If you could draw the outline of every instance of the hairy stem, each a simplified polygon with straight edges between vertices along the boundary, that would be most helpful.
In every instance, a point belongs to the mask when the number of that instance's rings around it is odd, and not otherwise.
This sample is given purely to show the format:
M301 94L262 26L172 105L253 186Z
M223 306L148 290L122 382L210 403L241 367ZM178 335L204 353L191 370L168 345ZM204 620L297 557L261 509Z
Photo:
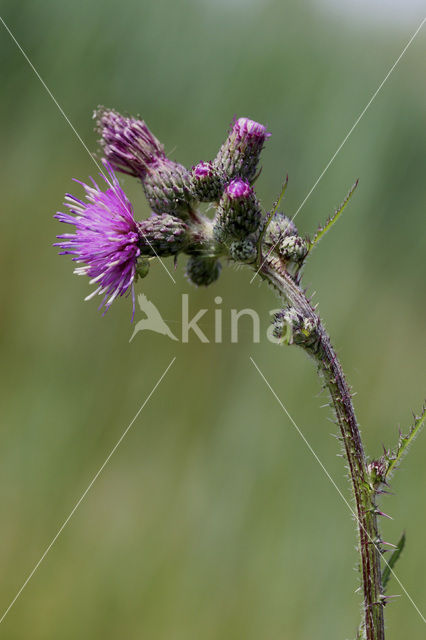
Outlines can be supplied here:
M312 358L316 361L318 368L328 387L340 429L351 480L356 507L356 515L358 528L361 575L364 596L363 617L363 628L367 640L384 640L383 598L382 591L380 559L381 555L380 538L378 531L374 489L371 482L361 438L352 402L350 390L345 378L341 365L334 351L327 333L319 317L310 304L304 293L277 258L269 257L263 262L260 275L277 289L285 298L291 307L305 318L311 320L315 329L315 340L307 341L305 345L301 344Z

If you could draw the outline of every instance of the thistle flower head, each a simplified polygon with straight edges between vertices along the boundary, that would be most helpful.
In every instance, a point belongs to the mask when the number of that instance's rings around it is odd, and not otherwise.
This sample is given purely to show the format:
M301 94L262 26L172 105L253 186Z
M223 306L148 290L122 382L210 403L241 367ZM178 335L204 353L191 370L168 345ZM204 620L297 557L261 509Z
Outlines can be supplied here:
M278 254L285 260L291 260L295 262L302 262L306 256L308 251L308 247L306 241L298 235L287 235L280 243L278 247L277 246Z
M267 132L267 130L265 126L250 119L245 117L240 117L235 123L233 127L234 132L239 136L241 140L245 138L251 139L253 142L256 138L263 143L271 134Z
M129 117L124 117L116 111L100 107L93 113L97 123L97 130L101 136L100 142L106 159L114 169L133 176L142 177L149 166L165 158L164 147L152 133L147 126L144 121Z
M107 186L107 190L102 192L94 180L92 186L82 183L86 193L87 203L67 193L65 206L69 209L69 213L58 212L55 216L59 221L75 226L75 234L66 233L57 236L59 242L54 244L62 249L61 254L71 254L74 261L83 264L75 269L75 274L88 276L97 287L86 299L91 299L95 294L104 295L102 306L107 310L116 297L132 292L134 312L134 293L133 286L136 274L137 261L140 254L138 229L134 217L132 206L120 186L111 166L105 163L109 176L101 175Z
M236 262L246 263L250 263L255 261L257 257L257 246L256 242L252 239L247 239L245 240L240 240L234 241L230 244L229 249L229 254L231 258Z
M215 235L217 240L226 244L228 240L237 239L243 240L250 234L257 230L261 221L261 210L253 190L248 181L241 178L235 178L226 186L218 207L215 223Z
M147 256L165 257L177 254L186 249L189 239L189 227L180 219L168 214L154 215L149 218L141 222L137 222L137 227L140 238L139 244L142 255Z
M223 174L210 162L201 162L192 168L192 188L195 198L201 202L213 202L218 201L223 190L224 184Z
M247 181L240 178L236 178L229 183L226 188L226 193L228 197L232 200L241 200L249 198L252 194L253 190Z
M188 280L197 286L207 286L218 280L221 270L221 264L215 257L191 256L187 262L186 273Z
M273 324L273 330L274 336L283 342L289 344L303 345L308 350L315 351L318 347L317 319L313 317L309 317L298 311L293 307L287 307L275 314Z
M250 181L253 180L256 174L258 162L266 139L270 136L265 126L245 117L241 117L235 121L226 140L222 146L214 162L214 164L230 178L240 176Z
M181 165L167 158L163 146L146 125L144 121L130 117L125 117L113 110L101 107L93 114L97 121L97 129L101 136L100 143L106 159L114 169L141 179L146 197L151 209L157 213L168 213L179 214L186 217L192 198L190 179L190 173Z
M193 176L197 179L201 179L210 177L213 173L213 168L211 163L209 162L200 162L194 167L193 168Z
M182 165L165 157L159 159L148 167L146 172L141 178L144 192L151 209L156 213L167 213L184 218L188 218L194 196L192 191L191 178L190 172Z
M281 212L276 212L269 223L264 235L263 242L265 245L270 246L277 247L280 242L287 236L298 236L298 231L296 226L292 220Z

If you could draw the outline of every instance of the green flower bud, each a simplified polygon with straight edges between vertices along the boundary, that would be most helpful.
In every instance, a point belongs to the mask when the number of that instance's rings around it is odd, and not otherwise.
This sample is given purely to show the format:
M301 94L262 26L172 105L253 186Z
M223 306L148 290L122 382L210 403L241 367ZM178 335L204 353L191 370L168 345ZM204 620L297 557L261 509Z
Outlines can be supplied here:
M244 240L240 241L235 241L230 244L229 249L229 254L232 259L237 262L247 263L251 263L255 261L257 257L257 245L254 241L250 240Z
M221 172L210 162L201 162L192 168L192 174L191 178L192 182L192 190L196 199L201 202L214 202L219 200L224 187L224 181Z
M189 227L180 219L168 214L152 215L149 219L137 223L137 227L139 236L139 245L142 255L149 256L160 256L164 257L174 255L186 249L189 239Z
M287 260L291 260L295 262L302 262L306 256L308 252L308 247L306 241L298 235L291 235L285 237L280 243L278 247L278 253L283 259Z
M218 207L214 233L217 241L226 243L227 239L245 239L249 235L258 229L261 221L261 210L252 188L247 181L237 178L228 184L223 194Z
M270 247L278 247L279 243L287 236L293 236L298 234L297 228L291 219L286 216L281 212L276 212L269 224L266 230L263 240L264 244Z
M319 341L319 337L315 320L312 318L304 316L291 307L282 310L275 315L273 325L273 335L287 344L293 344L302 345L306 348L317 351Z
M136 277L139 278L144 278L148 275L150 267L150 263L148 259L143 257L138 260L136 267Z
M207 286L216 281L219 277L221 269L221 263L215 258L199 256L193 256L189 258L186 268L186 275L190 282L198 286Z
M158 158L155 163L148 165L145 173L141 179L144 191L149 204L152 210L156 213L168 213L185 219L191 206L194 196L192 192L191 175L183 166L166 158Z

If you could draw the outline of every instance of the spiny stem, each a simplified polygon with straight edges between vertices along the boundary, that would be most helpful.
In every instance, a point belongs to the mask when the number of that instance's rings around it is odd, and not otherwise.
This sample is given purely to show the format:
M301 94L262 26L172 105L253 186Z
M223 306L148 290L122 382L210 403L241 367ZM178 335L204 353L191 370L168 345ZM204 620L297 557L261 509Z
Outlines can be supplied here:
M355 501L359 538L359 549L361 560L362 585L364 594L364 627L367 640L384 640L383 598L381 578L380 555L380 538L378 529L374 489L371 484L360 433L352 403L351 394L338 358L332 347L327 333L319 317L311 306L304 293L285 269L284 265L277 258L269 257L265 261L260 273L263 278L273 285L295 310L304 317L312 320L316 333L315 346L306 346L306 351L316 362L329 390L342 436L345 453L348 463Z

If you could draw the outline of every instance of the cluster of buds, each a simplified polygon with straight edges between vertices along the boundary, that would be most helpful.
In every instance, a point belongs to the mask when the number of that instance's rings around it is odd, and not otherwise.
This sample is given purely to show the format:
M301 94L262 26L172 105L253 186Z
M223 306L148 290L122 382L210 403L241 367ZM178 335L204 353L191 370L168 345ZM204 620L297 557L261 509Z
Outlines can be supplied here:
M116 297L132 292L133 300L135 279L147 276L151 259L188 254L186 276L194 284L207 286L216 281L221 271L220 257L259 268L263 255L273 253L290 272L293 264L298 270L307 254L307 244L289 218L278 212L272 216L263 210L252 187L259 171L259 158L265 142L270 135L265 126L247 118L240 118L234 121L224 142L213 160L200 162L189 169L167 157L163 146L142 120L123 116L112 110L99 108L94 115L104 157L106 191L93 182L92 186L81 183L86 191L86 202L67 194L65 204L70 212L55 215L60 221L75 226L75 234L61 234L56 244L79 264L76 273L88 275L97 286L94 292L104 296L102 304L107 310ZM136 222L132 206L117 180L115 171L139 178L152 213L148 219ZM213 219L199 210L198 203L210 203L215 212Z
M314 351L318 350L319 340L317 321L314 316L310 317L304 315L292 307L286 307L275 314L274 318L273 331L275 337L282 343L299 345L310 351Z

